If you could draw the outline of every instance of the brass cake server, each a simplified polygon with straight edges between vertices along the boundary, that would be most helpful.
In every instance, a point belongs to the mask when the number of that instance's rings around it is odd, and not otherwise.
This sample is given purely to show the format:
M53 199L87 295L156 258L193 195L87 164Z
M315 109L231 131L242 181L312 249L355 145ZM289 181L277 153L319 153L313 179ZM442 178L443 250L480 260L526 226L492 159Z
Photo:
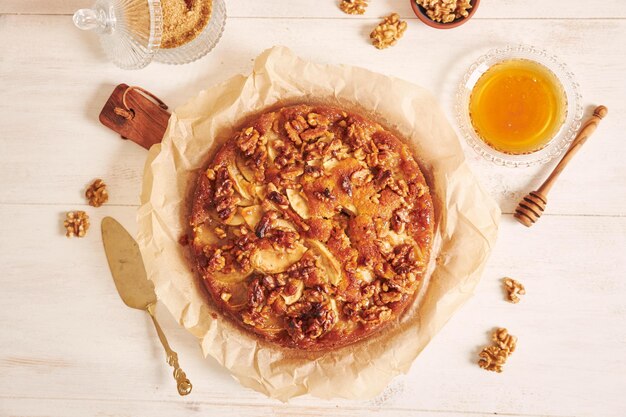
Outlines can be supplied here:
M148 280L141 254L137 243L121 224L111 217L106 217L102 220L101 227L104 248L115 285L121 298L128 307L146 311L150 316L153 322L160 340L167 354L167 363L174 368L173 375L177 382L177 389L180 396L188 395L192 389L192 385L179 365L177 353L171 349L155 315L155 308L157 300L152 281Z

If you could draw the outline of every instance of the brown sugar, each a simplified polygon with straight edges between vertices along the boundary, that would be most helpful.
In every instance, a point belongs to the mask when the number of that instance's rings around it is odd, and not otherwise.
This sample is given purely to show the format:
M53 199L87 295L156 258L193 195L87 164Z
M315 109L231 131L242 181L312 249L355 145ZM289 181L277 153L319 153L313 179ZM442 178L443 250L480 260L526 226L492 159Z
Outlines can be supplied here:
M161 0L161 4L163 17L163 31L161 44L161 48L168 49L179 47L195 39L204 29L207 25L210 19L212 7L212 0Z

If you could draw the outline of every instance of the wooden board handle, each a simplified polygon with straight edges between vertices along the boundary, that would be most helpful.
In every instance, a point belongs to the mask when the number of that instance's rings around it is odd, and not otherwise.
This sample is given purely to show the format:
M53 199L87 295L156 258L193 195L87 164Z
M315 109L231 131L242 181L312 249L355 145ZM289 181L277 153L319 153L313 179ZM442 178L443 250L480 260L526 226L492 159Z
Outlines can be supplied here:
M160 143L166 131L170 115L165 104L153 94L139 87L121 84L116 87L104 106L99 117L101 123L121 135L122 139L129 139L148 150L155 143Z

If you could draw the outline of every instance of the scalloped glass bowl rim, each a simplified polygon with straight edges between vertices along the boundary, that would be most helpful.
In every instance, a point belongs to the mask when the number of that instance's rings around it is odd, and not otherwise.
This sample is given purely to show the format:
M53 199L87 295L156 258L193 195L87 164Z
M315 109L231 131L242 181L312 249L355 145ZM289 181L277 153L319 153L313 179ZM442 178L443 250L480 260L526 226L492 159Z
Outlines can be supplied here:
M525 45L518 45L494 49L478 58L465 73L456 93L455 104L455 111L457 122L467 143L479 154L488 160L498 165L512 167L526 167L546 163L562 154L565 149L571 144L580 126L583 112L578 84L566 65L553 55L544 50ZM527 154L509 154L498 151L486 144L476 133L471 122L469 112L469 99L474 86L482 74L494 65L510 59L528 59L543 65L553 72L561 82L567 99L567 111L566 118L560 130L543 149Z

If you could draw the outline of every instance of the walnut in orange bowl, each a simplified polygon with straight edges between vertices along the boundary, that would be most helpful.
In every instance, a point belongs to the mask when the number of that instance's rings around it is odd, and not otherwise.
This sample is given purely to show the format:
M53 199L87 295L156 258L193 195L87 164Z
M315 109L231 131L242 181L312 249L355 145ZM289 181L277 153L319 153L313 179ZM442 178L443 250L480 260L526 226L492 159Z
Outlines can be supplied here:
M415 14L422 22L431 27L439 29L449 29L457 27L467 22L475 13L480 3L480 0L410 0L412 8Z
M379 125L359 115L326 106L295 105L263 114L248 124L221 147L197 182L189 219L194 266L215 305L243 328L281 346L314 351L341 347L370 336L401 316L414 299L430 258L434 225L433 205L428 186L411 151L402 141Z

